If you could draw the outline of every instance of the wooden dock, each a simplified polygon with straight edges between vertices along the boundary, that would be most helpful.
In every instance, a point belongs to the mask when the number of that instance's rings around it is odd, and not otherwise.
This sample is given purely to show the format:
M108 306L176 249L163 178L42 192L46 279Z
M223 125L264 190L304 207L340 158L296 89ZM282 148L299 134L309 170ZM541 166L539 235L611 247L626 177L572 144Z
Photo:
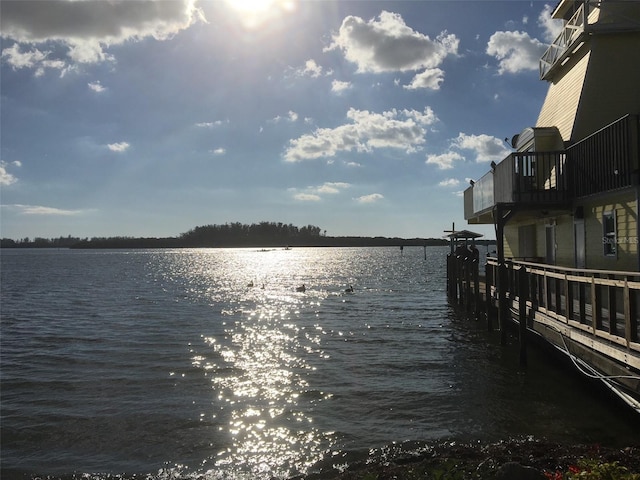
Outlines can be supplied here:
M485 276L480 276L478 260L453 254L447 257L447 281L450 301L465 309L469 316L487 321L487 330L499 329L502 343L506 344L508 326L517 327L520 349L520 364L527 365L527 339L534 338L544 341L569 357L578 370L589 377L597 379L640 414L640 272L620 272L566 268L529 262L506 261L501 272L496 259L488 258L485 268ZM505 288L499 287L501 279Z

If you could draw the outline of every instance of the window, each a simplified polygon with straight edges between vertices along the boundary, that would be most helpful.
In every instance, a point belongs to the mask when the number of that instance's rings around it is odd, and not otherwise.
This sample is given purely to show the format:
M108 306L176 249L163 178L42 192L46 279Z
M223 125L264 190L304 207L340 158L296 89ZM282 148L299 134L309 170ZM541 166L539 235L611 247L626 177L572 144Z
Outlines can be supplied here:
M616 256L617 254L616 220L615 216L615 212L605 212L603 215L603 252L605 256Z

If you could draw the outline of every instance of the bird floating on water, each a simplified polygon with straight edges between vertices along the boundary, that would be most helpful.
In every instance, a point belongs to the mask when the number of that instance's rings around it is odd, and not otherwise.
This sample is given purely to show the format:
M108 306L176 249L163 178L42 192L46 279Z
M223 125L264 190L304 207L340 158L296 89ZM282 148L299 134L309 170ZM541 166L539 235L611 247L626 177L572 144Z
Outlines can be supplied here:
M304 292L306 291L306 287L305 284L301 284L303 285L296 287L296 291L299 292Z
M353 293L354 291L354 290L352 285L348 285L350 286L344 290L347 293Z

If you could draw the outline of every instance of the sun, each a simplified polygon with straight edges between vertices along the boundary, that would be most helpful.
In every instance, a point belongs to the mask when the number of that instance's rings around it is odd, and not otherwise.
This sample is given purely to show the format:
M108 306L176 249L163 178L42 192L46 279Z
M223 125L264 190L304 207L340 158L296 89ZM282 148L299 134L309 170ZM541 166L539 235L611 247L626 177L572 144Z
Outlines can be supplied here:
M240 12L245 13L253 13L257 14L266 12L277 3L276 0L227 0L227 3L234 9Z
M289 12L295 9L296 0L226 0L227 5L239 15L242 22L247 28L256 28L267 21L284 13Z

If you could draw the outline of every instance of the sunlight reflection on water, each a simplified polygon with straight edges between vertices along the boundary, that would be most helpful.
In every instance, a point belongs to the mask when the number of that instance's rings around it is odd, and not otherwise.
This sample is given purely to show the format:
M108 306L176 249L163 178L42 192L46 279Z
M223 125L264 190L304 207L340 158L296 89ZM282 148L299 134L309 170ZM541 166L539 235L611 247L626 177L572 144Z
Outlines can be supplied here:
M309 406L328 397L321 392L308 393L309 385L305 377L313 368L307 360L310 355L321 355L319 331L299 324L301 312L314 311L329 294L329 287L343 291L345 279L335 279L330 267L340 265L318 256L319 250L296 250L295 254L287 250L256 251L252 250L231 250L220 256L211 251L199 251L187 256L177 256L172 270L177 278L188 279L190 294L208 299L212 304L235 305L221 311L224 329L218 336L202 336L207 348L192 357L192 364L211 380L214 412L201 412L201 418L223 416L229 420L218 428L231 439L229 446L218 453L215 462L217 466L226 466L255 474L273 473L276 464L284 475L302 471L320 459L322 454L332 443L331 434L323 433L314 428ZM295 291L302 283L308 288L304 293ZM302 406L299 402L301 395L306 397Z

